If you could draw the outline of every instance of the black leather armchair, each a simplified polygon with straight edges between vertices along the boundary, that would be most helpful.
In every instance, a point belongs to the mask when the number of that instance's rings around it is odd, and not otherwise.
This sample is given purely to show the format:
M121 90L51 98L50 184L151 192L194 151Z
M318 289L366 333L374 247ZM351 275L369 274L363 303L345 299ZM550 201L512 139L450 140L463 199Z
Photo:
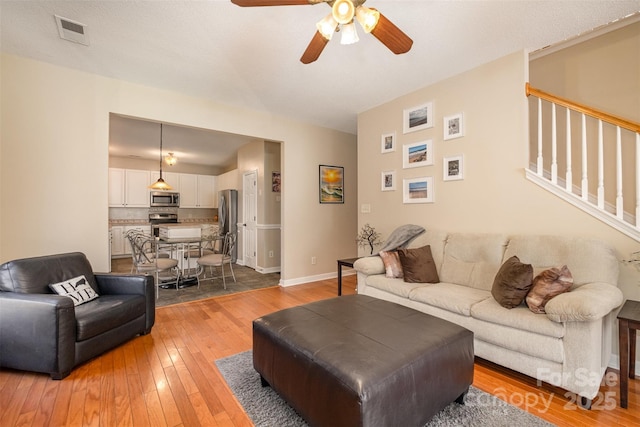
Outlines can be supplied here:
M76 366L138 335L149 334L155 321L155 294L153 277L136 275L95 274L84 253L71 253L15 260L0 265L0 367L47 373L54 379L63 379ZM98 298L75 307L71 298L57 295L50 290L49 285L71 279L83 274L91 287L99 294Z

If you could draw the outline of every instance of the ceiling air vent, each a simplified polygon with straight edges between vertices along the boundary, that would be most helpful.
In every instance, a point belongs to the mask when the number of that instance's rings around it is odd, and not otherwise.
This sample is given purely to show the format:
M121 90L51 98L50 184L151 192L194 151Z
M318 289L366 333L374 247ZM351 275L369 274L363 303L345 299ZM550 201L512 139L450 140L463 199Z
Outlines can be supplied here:
M86 25L69 19L54 15L57 23L59 35L62 39L85 45L89 45L87 30L87 26Z

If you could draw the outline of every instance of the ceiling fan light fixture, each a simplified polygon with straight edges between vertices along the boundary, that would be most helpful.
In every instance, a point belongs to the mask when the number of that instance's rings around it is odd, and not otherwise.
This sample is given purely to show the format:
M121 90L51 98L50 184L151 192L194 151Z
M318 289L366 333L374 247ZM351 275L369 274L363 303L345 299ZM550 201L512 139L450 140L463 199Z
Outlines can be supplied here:
M370 33L376 26L378 22L380 17L380 13L376 10L368 8L364 6L359 6L356 10L356 18L366 33Z
M168 154L169 155L165 157L165 162L168 164L166 165L172 166L176 164L177 162L177 157L175 157L173 152L169 152Z
M332 37L336 30L338 23L334 18L332 12L316 24L317 29L320 34L327 40L331 40Z
M342 34L340 43L343 45L353 44L359 41L359 38L356 29L355 23L352 21L346 25L342 25L342 29L341 32Z
M332 13L333 17L338 23L343 25L348 24L353 20L355 13L355 8L353 2L350 0L335 0L332 7Z

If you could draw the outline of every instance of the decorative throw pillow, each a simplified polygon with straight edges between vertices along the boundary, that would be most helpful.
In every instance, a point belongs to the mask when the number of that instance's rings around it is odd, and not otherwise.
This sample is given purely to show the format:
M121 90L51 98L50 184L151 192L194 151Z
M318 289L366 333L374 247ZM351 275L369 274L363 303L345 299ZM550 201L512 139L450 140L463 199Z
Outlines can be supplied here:
M439 278L431 250L429 244L420 248L414 249L399 249L398 253L403 272L405 282L414 283L439 283Z
M391 278L403 278L403 272L398 253L397 251L382 251L378 253L382 260L385 267L385 276Z
M531 264L522 264L517 256L512 256L503 263L495 277L491 292L495 300L502 306L509 309L519 306L524 300L532 286L533 276L533 268Z
M545 313L545 304L554 297L560 294L568 291L573 284L573 278L571 273L566 265L559 268L555 267L545 270L533 279L533 286L526 298L526 302L530 310L535 313Z
M84 275L82 275L63 282L48 285L56 294L69 297L74 301L74 307L87 302L99 297L99 296L88 283Z

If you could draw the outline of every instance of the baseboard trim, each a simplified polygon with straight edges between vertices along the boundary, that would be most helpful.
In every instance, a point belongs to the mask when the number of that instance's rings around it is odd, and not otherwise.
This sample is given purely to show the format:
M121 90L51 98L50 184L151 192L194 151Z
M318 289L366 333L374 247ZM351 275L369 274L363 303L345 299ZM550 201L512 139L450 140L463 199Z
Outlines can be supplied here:
M318 275L301 277L292 279L282 280L280 282L280 286L284 287L293 286L324 280L332 279L337 277L337 272L330 273L326 273ZM342 276L344 277L357 274L354 269L344 270Z

